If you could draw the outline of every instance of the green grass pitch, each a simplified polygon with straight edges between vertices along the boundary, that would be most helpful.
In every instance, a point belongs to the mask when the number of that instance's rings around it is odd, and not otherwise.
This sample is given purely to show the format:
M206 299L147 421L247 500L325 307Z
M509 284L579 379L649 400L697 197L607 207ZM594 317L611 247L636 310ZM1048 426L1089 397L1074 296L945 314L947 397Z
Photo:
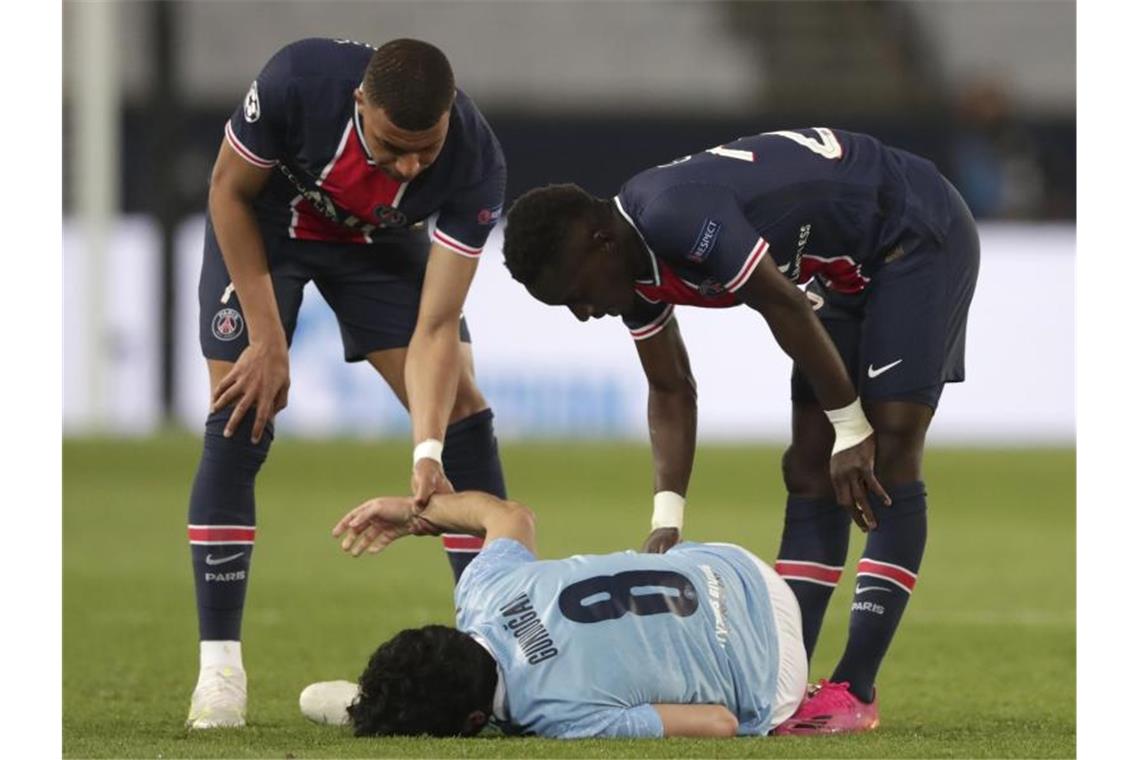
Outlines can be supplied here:
M925 473L930 495L930 537L917 590L879 679L882 727L869 735L833 738L565 742L494 737L461 740L359 740L342 729L310 725L300 716L296 700L303 686L315 680L356 677L374 646L401 628L452 620L451 579L438 540L408 539L379 557L342 557L328 531L343 512L369 496L407 491L407 444L278 440L258 483L258 536L244 626L245 660L251 684L248 729L189 734L182 728L197 670L196 624L185 532L187 497L200 443L195 438L174 436L133 442L71 440L64 443L63 746L66 757L1067 757L1075 756L1075 453L1063 450L930 450ZM637 545L647 531L651 469L647 445L602 443L504 444L502 452L511 494L537 510L542 556L612 551ZM754 446L704 446L698 453L687 513L687 538L739 542L771 562L778 545L783 505L778 448ZM863 546L856 530L843 583L835 593L811 672L815 678L829 675L844 641L854 565Z

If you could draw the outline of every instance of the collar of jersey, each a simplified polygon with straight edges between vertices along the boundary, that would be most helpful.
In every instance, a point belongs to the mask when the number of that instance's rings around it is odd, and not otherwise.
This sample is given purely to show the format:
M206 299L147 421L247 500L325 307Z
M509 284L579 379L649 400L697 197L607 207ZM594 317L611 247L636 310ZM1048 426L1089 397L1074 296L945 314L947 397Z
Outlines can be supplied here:
M375 161L363 133L363 128L361 115L359 105L354 98L354 123L357 136L365 154L367 162L371 167L376 165Z
M649 279L640 279L634 281L638 284L660 286L661 284L659 269L656 256L649 246L644 237L630 216L623 207L619 197L615 195L614 202L616 207L620 214L636 233L641 241L650 261L652 270L652 277Z
M470 633L471 637L492 656L496 663L497 681L493 699L493 716L496 721L502 724L509 723L509 716L507 706L507 699L504 673L488 643L480 636L474 633Z

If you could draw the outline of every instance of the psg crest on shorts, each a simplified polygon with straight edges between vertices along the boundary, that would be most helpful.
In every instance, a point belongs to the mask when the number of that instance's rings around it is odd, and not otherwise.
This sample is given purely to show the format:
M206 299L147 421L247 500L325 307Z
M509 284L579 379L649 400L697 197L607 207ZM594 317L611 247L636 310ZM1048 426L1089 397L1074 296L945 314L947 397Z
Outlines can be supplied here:
M244 320L240 312L232 308L222 308L214 315L211 325L213 335L216 339L227 342L236 339L244 332Z

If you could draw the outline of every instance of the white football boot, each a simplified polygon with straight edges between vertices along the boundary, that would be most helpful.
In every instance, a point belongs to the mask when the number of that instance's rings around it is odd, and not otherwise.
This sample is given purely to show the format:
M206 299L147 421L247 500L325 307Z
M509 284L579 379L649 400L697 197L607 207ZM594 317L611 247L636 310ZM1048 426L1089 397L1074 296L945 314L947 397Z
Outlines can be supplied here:
M350 719L347 709L358 696L359 690L358 684L344 680L312 683L300 693L299 703L302 714L315 723L341 726L349 725Z
M208 667L201 669L196 687L192 695L190 711L187 720L187 726L191 729L225 728L244 727L247 698L247 678L242 668L225 665Z

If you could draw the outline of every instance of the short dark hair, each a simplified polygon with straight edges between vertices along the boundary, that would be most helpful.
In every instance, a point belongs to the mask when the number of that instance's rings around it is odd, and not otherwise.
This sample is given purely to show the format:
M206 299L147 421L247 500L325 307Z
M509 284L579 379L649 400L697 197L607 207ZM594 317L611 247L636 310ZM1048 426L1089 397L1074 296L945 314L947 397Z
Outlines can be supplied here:
M513 278L529 287L549 268L562 261L565 243L573 226L582 220L599 219L608 203L594 197L575 184L556 184L530 190L518 198L509 210L504 236L503 251L506 265Z
M402 631L375 651L359 680L360 694L348 710L356 736L427 735L442 737L462 735L469 715L476 710L487 710L491 706L497 681L497 671L494 659L470 636L448 626L430 625L422 628Z
M391 41L378 48L371 57L364 76L363 89L369 104L382 108L395 126L410 131L426 130L435 125L451 105L455 91L455 82L450 64L443 52L433 45L419 40L405 38Z

